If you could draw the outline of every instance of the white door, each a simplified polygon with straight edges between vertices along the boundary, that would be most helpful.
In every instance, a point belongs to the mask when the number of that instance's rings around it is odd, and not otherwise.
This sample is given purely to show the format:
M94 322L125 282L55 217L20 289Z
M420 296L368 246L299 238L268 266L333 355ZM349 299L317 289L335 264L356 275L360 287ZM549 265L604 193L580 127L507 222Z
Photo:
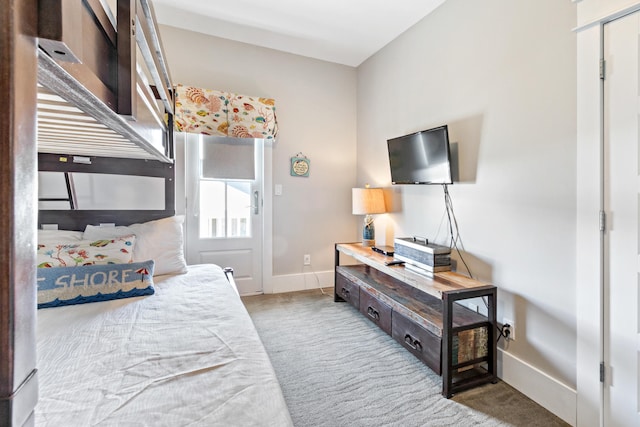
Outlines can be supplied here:
M178 134L179 138L184 138L187 205L186 212L186 256L188 264L214 263L223 267L232 267L239 292L243 295L262 293L263 206L263 143L259 140L214 137L194 134Z
M640 13L634 13L605 25L604 32L604 58L606 62L604 89L604 174L605 213L608 219L605 237L604 288L604 357L606 372L603 391L604 405L604 420L606 426L640 426L640 320L638 316L640 276L640 165L639 134L640 70L639 61Z

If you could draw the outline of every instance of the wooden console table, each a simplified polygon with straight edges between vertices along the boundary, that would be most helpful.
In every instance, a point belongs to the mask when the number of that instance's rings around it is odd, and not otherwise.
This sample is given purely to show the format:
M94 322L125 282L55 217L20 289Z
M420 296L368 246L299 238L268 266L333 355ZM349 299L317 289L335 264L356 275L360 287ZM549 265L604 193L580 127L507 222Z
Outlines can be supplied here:
M347 301L442 377L442 395L449 398L455 393L484 383L497 381L496 304L497 290L495 286L488 285L454 272L441 272L429 277L414 272L401 266L388 266L384 264L393 258L375 252L359 243L341 243L335 245L335 278L334 301ZM484 316L456 303L461 300L478 297L486 299L488 315ZM362 264L356 265L340 265L340 253L350 256Z

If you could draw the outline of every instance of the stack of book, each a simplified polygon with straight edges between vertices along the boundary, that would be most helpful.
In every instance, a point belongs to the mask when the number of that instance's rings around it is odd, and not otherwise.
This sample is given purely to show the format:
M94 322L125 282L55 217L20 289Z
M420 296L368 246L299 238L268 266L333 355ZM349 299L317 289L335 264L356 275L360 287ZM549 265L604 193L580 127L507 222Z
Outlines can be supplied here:
M431 273L451 270L451 249L445 246L430 244L427 239L423 239L416 237L408 237L406 238L396 238L394 241L394 258L405 262L405 267L420 272L424 271L428 273Z

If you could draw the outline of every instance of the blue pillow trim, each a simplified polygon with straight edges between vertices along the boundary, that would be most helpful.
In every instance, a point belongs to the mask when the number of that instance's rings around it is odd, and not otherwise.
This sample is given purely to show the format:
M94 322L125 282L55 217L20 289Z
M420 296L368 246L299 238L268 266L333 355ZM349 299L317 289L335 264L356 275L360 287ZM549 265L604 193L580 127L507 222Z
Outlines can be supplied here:
M140 289L136 288L129 291L124 291L120 290L114 293L106 294L99 293L90 297L85 297L81 295L69 300L61 300L57 298L50 302L36 305L38 309L56 307L67 305L90 303L95 302L101 302L109 300L150 295L155 293L153 286L146 287L148 288Z

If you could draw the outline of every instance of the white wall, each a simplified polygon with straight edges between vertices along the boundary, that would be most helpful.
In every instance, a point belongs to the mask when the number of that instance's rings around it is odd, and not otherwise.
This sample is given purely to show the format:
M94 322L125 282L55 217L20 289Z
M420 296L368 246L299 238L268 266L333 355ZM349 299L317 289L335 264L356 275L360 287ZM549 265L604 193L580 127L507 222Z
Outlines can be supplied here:
M576 346L576 66L575 5L565 0L526 0L515 2L450 0L358 68L358 184L369 182L378 186L391 186L385 139L448 123L452 141L459 143L461 181L450 188L465 248L465 258L476 278L498 285L498 320L506 317L515 321L516 338L503 353L511 362L503 367L502 378L521 378L523 372L541 380L513 384L570 422L575 422ZM397 186L390 191L397 211L376 221L379 238L384 236L389 244L394 236L424 235L434 240L444 212L443 191L439 186Z
M159 26L174 83L189 85L275 99L280 133L273 152L273 184L283 185L283 195L273 197L273 259L274 291L298 289L305 284L302 273L325 272L333 269L334 242L357 240L357 219L351 213L351 188L355 184L356 170L356 72L354 68L316 60L166 26ZM301 151L311 160L310 177L306 178L289 176L290 157ZM312 267L303 267L303 254L311 254ZM332 285L331 281L324 280L322 286ZM330 273L320 277L332 278Z

